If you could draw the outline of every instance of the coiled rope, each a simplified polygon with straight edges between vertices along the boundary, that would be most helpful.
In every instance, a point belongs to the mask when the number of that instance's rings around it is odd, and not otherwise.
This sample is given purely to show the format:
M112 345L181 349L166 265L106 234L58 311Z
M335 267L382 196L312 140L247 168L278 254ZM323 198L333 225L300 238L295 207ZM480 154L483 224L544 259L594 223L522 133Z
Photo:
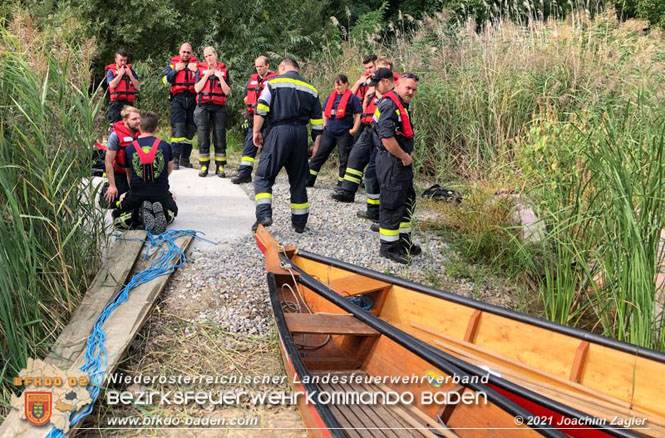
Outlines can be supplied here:
M146 241L147 250L144 256L144 260L154 257L147 268L133 276L127 285L120 289L113 299L107 304L95 322L92 332L88 339L85 354L86 363L79 368L90 375L90 382L87 388L92 401L84 410L77 414L73 412L70 418L70 427L74 426L93 411L95 403L99 396L105 375L108 370L108 353L105 345L106 335L102 327L106 320L117 307L128 299L130 290L164 275L169 275L182 266L186 261L186 256L184 252L174 241L184 236L206 240L197 235L198 231L190 230L169 230L158 235L146 232ZM53 427L46 438L62 438L66 436L62 430Z

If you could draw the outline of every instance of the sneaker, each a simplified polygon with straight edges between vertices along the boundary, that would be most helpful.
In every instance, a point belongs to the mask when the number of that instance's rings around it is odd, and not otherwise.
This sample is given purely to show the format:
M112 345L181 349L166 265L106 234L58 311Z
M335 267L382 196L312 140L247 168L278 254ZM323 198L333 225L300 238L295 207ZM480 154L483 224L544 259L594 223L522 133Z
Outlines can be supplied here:
M305 226L300 226L293 224L292 225L292 226L295 232L300 234L304 232L305 230Z
M362 211L358 211L356 215L359 218L371 220L375 222L377 222L379 218L376 216L371 215L365 210L360 210Z
M208 173L208 166L204 166L206 165L202 166L200 171L198 175L200 177L207 177Z
M221 178L225 178L226 176L223 166L217 166L216 171L216 175Z
M141 221L143 224L145 230L151 232L155 235L155 218L153 212L153 204L148 201L144 201L139 212Z
M382 247L380 251L380 256L401 264L410 264L410 258L408 254L402 250L397 247L399 249L391 250L386 250Z
M380 228L379 223L377 222L371 223L370 230L374 232L379 232Z
M341 189L343 190L337 191L335 191L331 196L331 198L339 202L346 203L353 203L354 201L354 193L350 191Z
M165 232L167 225L167 221L162 204L160 202L156 202L152 204L152 212L154 216L154 223L153 234L160 234Z
M247 174L240 174L235 177L231 179L231 180L233 184L237 184L250 183L252 180L251 175Z
M252 227L252 231L256 231L258 227L258 225L262 225L265 227L272 225L272 218L270 217L264 217L266 218L261 218L256 221L253 225Z

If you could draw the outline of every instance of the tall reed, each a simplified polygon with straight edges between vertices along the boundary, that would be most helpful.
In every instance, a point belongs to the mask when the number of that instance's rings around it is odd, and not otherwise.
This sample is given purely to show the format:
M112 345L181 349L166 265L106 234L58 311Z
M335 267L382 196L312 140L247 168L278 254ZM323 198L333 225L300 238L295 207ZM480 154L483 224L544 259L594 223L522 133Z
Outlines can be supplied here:
M99 264L99 245L106 233L102 213L94 207L90 188L83 180L91 174L91 146L95 139L94 120L99 108L98 100L88 95L88 51L84 45L72 47L56 38L46 38L24 22L15 25L11 31L0 28L0 321L0 404L7 406L12 379L25 364L28 357L43 357L80 300L81 295Z

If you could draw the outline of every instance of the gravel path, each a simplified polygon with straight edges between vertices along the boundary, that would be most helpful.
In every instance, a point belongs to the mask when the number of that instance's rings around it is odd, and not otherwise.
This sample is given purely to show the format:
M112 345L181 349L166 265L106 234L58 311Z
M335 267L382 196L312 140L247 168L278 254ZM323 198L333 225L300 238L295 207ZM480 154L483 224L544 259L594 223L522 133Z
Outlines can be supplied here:
M472 283L447 278L444 273L447 256L451 251L446 243L419 230L418 219L433 214L429 211L416 208L416 218L414 222L414 241L422 246L423 254L414 258L410 266L401 265L379 256L379 235L369 229L370 222L356 217L356 212L365 208L365 197L362 191L356 196L356 202L352 204L338 203L331 199L332 184L319 180L316 187L308 189L310 215L306 231L301 234L295 233L291 227L288 182L281 174L273 188L273 224L269 229L278 241L306 250L425 284L432 284L432 279L438 280L444 279L444 284L454 286L454 291L470 296L473 289L477 295L479 290ZM216 250L194 250L189 257L188 262L173 278L165 293L167 297L173 296L177 301L186 299L190 301L189 310L197 313L189 316L198 321L215 322L228 331L262 337L270 333L273 322L265 280L264 260L256 245L253 234L248 234L230 247ZM481 288L480 296L499 304L506 304L508 300L502 298L502 292L490 287ZM253 184L246 184L242 186L248 197L253 198Z

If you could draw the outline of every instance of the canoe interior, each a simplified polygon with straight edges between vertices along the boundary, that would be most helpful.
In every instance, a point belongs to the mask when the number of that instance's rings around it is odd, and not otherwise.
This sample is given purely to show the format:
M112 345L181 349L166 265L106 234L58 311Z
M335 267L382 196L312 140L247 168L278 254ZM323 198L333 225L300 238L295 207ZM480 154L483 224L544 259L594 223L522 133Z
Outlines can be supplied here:
M647 430L639 430L648 436L665 436L665 405L662 401L662 392L665 387L665 363L551 330L491 312L453 302L409 288L355 273L295 254L290 261L341 295L366 295L372 304L371 313L400 329L434 346L477 365L484 366L500 374L507 379L595 416L609 418L615 415L629 417L648 418ZM383 371L374 367L371 355L381 351L387 356L393 356L385 346L399 350L399 346L380 340L345 339L336 339L337 355L356 353L346 365L361 366L369 372ZM305 291L304 295L313 311L334 312L330 303L315 294ZM333 361L325 364L333 369L338 369Z
M291 275L269 274L275 286L273 310L282 314L278 321L283 320L287 333L280 332L280 344L286 365L300 361L306 370L304 374L315 376L337 375L373 376L385 379L380 382L320 382L317 387L318 391L335 392L392 391L414 394L414 402L387 406L383 404L331 404L327 406L346 436L366 438L371 437L466 437L473 438L480 437L495 438L507 436L505 428L510 428L510 437L541 437L538 432L524 426L516 427L513 416L482 398L480 404L451 404L422 402L423 392L440 393L456 392L462 395L475 392L452 382L437 385L419 378L425 375L447 377L446 373L412 353L402 346L363 323L301 284L295 290ZM310 436L322 436L308 407L300 405L301 411ZM392 377L412 377L410 382L390 381ZM290 341L295 349L289 353L287 346ZM380 302L381 290L375 290L376 296Z

